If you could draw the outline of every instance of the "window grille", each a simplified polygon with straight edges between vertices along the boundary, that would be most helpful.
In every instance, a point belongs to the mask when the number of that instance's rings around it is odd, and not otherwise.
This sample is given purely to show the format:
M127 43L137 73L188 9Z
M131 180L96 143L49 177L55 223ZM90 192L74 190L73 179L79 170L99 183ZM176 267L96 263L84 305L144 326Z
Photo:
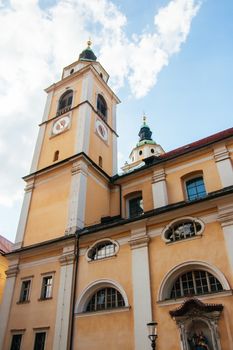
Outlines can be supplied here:
M185 273L178 277L174 283L171 291L170 298L172 299L176 299L181 297L197 295L205 294L209 293L218 292L224 290L221 284L216 277L215 277L210 273L206 271L202 270L194 270Z
M199 222L188 220L184 220L186 221L176 223L171 226L165 233L165 238L170 240L171 242L181 240L192 237L198 234L199 230L200 232L202 228L202 226Z
M62 95L59 101L57 113L57 115L59 115L66 112L71 108L73 97L73 91L69 90Z
M117 308L126 306L125 305L124 300L122 296L116 289L112 288L105 288L98 291L93 295L88 304L86 310L87 312L91 312L103 310Z
M116 244L110 241L106 241L108 242L102 242L97 244L92 248L88 254L88 258L89 258L92 260L99 260L104 258L109 257L114 255L116 251Z

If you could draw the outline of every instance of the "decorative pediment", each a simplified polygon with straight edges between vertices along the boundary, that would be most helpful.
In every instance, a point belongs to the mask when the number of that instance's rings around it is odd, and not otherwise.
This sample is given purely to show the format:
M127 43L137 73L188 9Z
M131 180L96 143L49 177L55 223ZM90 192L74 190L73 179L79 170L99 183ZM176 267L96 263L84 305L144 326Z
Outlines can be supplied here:
M223 309L223 305L221 304L206 304L200 301L200 300L196 298L192 298L184 301L184 303L178 308L169 312L171 316L171 317L175 318L180 317L189 317L197 315L203 315L207 314L214 313L220 314L221 313Z

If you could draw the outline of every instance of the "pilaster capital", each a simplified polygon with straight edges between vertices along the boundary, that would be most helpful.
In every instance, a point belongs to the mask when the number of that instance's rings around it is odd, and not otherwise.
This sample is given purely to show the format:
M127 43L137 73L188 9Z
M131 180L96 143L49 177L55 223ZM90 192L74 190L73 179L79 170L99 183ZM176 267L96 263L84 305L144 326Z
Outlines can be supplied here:
M146 228L144 225L143 227L139 227L131 230L131 237L129 241L129 246L130 244L131 249L135 249L144 247L148 246L149 241L150 239L146 232Z
M160 182L161 181L165 181L166 179L166 174L164 169L162 168L158 170L155 170L153 173L152 179L152 183Z
M70 265L74 263L75 258L75 254L73 253L69 253L67 254L63 254L59 259L59 261L61 265L62 266L66 265Z
M222 227L230 226L232 225L233 227L233 204L229 204L224 206L219 206L218 209L218 220L220 223Z
M25 193L31 192L33 190L34 186L34 179L32 180L30 180L27 184L24 189Z
M18 264L14 265L13 265L8 268L9 269L5 271L5 273L7 277L7 278L16 277L19 271L19 269Z
M230 158L230 155L228 150L225 145L220 146L222 147L218 147L214 148L214 156L215 162L217 162L225 160Z
M72 168L71 171L72 175L81 174L85 176L89 175L88 174L88 168L86 164L82 161L77 161L79 162L76 162L72 164Z

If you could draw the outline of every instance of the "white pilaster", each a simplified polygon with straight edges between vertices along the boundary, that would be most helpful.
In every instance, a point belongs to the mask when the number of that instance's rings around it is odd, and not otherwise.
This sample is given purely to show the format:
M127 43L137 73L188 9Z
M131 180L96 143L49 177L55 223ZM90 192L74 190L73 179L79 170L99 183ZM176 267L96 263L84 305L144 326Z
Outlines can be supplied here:
M24 236L26 226L28 215L31 200L32 192L32 191L34 187L34 180L33 180L29 182L25 188L25 192L22 206L19 221L16 235L15 242L13 248L14 250L17 249L21 248Z
M39 129L39 131L35 148L31 166L30 173L32 173L36 171L37 169L40 153L44 137L45 132L46 124L42 124ZM48 93L45 107L43 116L42 123L48 120L49 113L52 99L53 95L53 91L52 91Z
M163 168L158 170L154 171L152 179L152 189L153 199L154 209L157 208L164 206L166 206L168 203L168 198L166 180L166 175Z
M67 349L67 345L69 336L70 317L72 297L72 283L73 279L74 257L74 248L72 245L71 247L67 247L63 249L63 254L60 259L61 268L60 271L60 282L58 294L57 305L56 321L55 326L55 331L53 345L53 350L62 350Z
M113 165L112 176L116 175L118 172L118 161L117 156L118 158L117 149L117 137L113 132L112 134L112 157Z
M3 345L4 347L4 342L5 334L7 327L12 300L14 289L16 278L18 271L18 261L13 261L15 262L11 262L9 269L6 272L7 277L6 280L6 284L4 290L3 298L0 307L0 350L4 350Z
M219 214L218 219L221 224L221 226L223 230L226 248L227 249L229 261L231 266L232 272L233 274L233 204L229 204L227 205L218 207L218 212Z
M149 239L146 233L146 230L144 226L143 228L136 229L131 231L131 236L130 243L132 251L132 269L133 291L133 301L134 323L134 330L135 350L150 350L150 343L147 336L147 323L151 322L152 318L151 298L150 279L149 263L148 250L148 243Z
M221 181L223 187L233 186L233 169L232 164L229 152L224 144L220 146L216 146L214 149L214 157L217 167L218 171Z
M84 152L88 155L89 149L90 136L91 120L91 108L89 104L85 103L79 107L78 112L76 136L75 148L74 153L77 153Z
M87 173L88 169L86 164L82 161L78 161L73 164L72 169L72 176L70 193L69 208L68 216L67 231L69 233L74 233L77 228L84 228L85 212L86 199L87 183Z

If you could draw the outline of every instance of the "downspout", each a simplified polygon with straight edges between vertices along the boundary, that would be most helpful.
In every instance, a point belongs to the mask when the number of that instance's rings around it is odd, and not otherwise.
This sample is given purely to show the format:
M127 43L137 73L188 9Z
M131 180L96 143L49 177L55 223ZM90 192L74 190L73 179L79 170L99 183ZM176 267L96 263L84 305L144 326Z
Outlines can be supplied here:
M71 312L70 329L69 344L67 348L68 349L72 350L73 346L74 328L74 324L75 324L74 320L75 314L76 294L77 280L78 269L79 253L79 236L78 232L76 232L75 241L75 264L72 290L72 295Z

